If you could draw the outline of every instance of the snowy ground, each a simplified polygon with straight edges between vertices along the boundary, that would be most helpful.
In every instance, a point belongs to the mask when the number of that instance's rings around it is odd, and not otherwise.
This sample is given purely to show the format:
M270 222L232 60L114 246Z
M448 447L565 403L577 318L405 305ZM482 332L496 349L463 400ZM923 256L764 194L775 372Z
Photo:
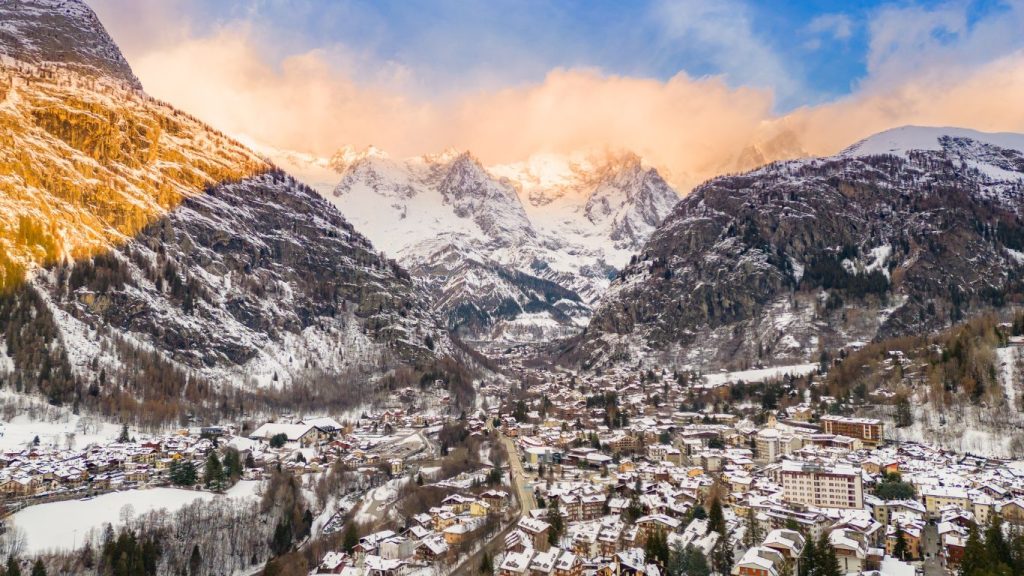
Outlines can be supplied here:
M369 491L363 499L355 517L356 521L362 523L372 523L390 514L392 510L391 506L398 498L399 490L411 480L407 477L399 477L391 480L376 488Z
M122 512L129 505L136 515L163 508L169 511L174 511L194 501L228 497L235 498L255 497L259 481L240 481L224 495L173 488L142 489L111 493L87 500L73 500L36 505L20 511L7 520L7 524L15 526L24 532L26 539L25 553L30 555L57 549L68 550L83 542L85 535L92 529L100 530L106 522L118 526L121 522Z
M734 382L761 382L788 374L796 376L808 374L819 368L817 363L773 367L734 372L711 373L704 376L706 383L709 387L715 387Z
M50 446L59 448L81 449L93 443L107 443L116 439L120 431L120 427L111 423L103 423L96 420L74 416L56 422L36 421L27 416L17 416L10 421L0 423L0 450L19 450L32 444L37 436L41 446Z
M1018 411L1018 388L1019 384L1017 376L1017 365L1020 360L1019 347L1003 347L996 350L999 367L1000 380L1002 382L1008 406L1014 411Z

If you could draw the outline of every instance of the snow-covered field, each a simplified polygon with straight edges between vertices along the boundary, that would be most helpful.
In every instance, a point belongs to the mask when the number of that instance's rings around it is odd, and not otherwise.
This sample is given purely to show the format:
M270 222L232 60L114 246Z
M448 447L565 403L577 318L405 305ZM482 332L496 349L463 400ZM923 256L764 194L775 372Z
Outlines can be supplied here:
M704 376L707 385L713 387L735 382L762 382L773 378L782 377L788 374L798 376L809 374L818 368L818 363L774 367L733 372L712 373Z
M82 543L85 536L91 529L99 530L106 522L116 526L121 523L122 510L128 511L125 507L130 506L132 516L163 508L173 512L197 500L211 500L215 498L254 498L260 481L240 481L224 495L216 495L212 493L172 488L140 489L107 494L88 500L73 500L43 504L28 507L13 515L7 522L24 532L26 539L25 554L35 554L50 550L69 550Z
M0 422L0 450L19 450L31 444L37 436L41 445L72 449L85 447L92 443L101 443L110 442L117 438L121 428L115 424L101 422L77 416L69 416L61 421L50 422L34 421L26 416L18 416L7 422Z

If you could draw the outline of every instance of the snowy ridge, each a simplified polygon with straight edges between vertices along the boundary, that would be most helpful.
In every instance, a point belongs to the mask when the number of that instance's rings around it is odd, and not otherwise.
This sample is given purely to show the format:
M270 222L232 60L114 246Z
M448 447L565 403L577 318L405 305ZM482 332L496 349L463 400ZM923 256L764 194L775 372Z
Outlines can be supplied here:
M1002 307L1019 298L1024 248L1024 135L983 133L960 129L908 127L885 132L857 143L836 156L773 163L744 174L713 179L682 200L594 308L591 323L581 345L569 343L567 351L589 366L626 361L652 361L665 365L741 369L769 364L813 362L818 349L836 350L851 342L936 331L975 313Z
M342 174L339 183L327 197L378 246L427 282L436 297L438 310L447 315L453 328L466 322L464 301L493 337L495 324L517 320L515 331L533 323L530 340L540 333L555 335L585 323L590 306L678 201L678 193L634 154L602 155L538 155L523 163L486 167L467 152L450 151L400 161L373 147L364 150L342 149L328 163ZM555 290L540 295L528 285L537 281L550 282L567 293L551 302ZM314 180L322 177L313 170L299 172ZM551 310L558 299L571 303ZM281 152L275 158L290 158Z
M881 132L858 142L840 152L839 156L852 157L888 154L905 155L911 151L940 151L946 148L943 139L966 139L1024 153L1024 134L1008 133L988 133L964 128L905 126Z

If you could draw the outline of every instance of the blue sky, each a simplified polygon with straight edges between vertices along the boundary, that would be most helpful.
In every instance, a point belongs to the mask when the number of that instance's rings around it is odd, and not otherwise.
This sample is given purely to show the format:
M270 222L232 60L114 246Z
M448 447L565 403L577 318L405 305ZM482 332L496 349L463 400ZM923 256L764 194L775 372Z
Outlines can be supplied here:
M435 93L479 89L540 80L553 68L594 67L611 74L667 79L682 71L696 77L721 74L733 86L771 87L777 94L776 110L783 111L801 105L814 104L853 92L867 73L870 23L885 8L911 6L922 9L961 8L971 24L1007 9L1008 5L997 0L966 2L832 2L812 0L768 2L608 1L491 0L487 1L425 0L342 1L334 0L225 0L184 4L191 23L199 33L240 20L250 23L271 60L314 49L344 46L347 56L343 65L357 76L373 77L384 63L416 69L416 88ZM956 41L957 34L937 29L934 37Z
M89 0L149 92L251 143L330 156L341 147L376 145L400 157L432 153L451 147L472 151L486 162L515 162L538 153L620 149L636 151L684 186L716 173L738 169L737 157L754 145L766 159L833 153L877 131L912 124L1024 133L1024 0L874 0L866 2L715 0L582 1L502 0Z

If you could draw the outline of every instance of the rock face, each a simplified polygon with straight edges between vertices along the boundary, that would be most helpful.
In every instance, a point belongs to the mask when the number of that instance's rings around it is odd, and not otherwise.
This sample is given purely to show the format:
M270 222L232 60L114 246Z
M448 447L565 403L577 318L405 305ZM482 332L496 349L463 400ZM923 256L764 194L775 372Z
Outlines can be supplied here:
M80 0L3 0L0 5L0 53L20 62L36 65L54 63L73 68L77 72L86 76L101 76L118 80L135 89L142 89L141 85L115 43L110 37L94 12Z
M485 167L470 154L453 152L400 161L372 148L359 152L347 150L337 154L332 165L343 174L339 185L326 195L385 251L396 255L433 296L436 310L447 318L449 326L471 339L533 341L562 337L577 332L590 316L590 306L605 289L614 275L678 201L678 195L654 169L643 165L636 155L626 154L601 158L540 157L523 164Z
M679 366L732 367L814 360L819 352L856 341L936 329L979 310L1002 307L1021 298L1024 228L1020 218L1024 203L1024 137L949 129L905 128L871 137L835 157L776 163L743 175L717 178L695 189L665 220L631 264L625 268L597 308L586 334L570 347L570 355L588 366L645 358Z
M61 314L68 334L84 326L102 326L156 349L177 364L211 379L261 385L286 385L312 365L328 373L369 366L422 361L434 353L424 342L435 341L435 349L446 341L425 300L417 295L409 275L393 262L382 259L369 243L316 193L277 171L210 188L203 194L190 197L170 213L150 225L128 243L103 256L58 267L36 275L33 284ZM75 341L74 345L102 347L102 336Z
M0 167L0 384L10 383L18 392L44 393L52 403L85 403L108 412L166 411L150 421L165 423L189 410L259 410L252 391L266 392L259 401L289 405L299 395L326 404L354 391L373 389L368 383L398 367L429 370L453 352L451 339L408 273L376 250L328 201L231 139L141 92L120 54L89 9L78 1L22 0L0 2L1 34L5 56L0 71Z

